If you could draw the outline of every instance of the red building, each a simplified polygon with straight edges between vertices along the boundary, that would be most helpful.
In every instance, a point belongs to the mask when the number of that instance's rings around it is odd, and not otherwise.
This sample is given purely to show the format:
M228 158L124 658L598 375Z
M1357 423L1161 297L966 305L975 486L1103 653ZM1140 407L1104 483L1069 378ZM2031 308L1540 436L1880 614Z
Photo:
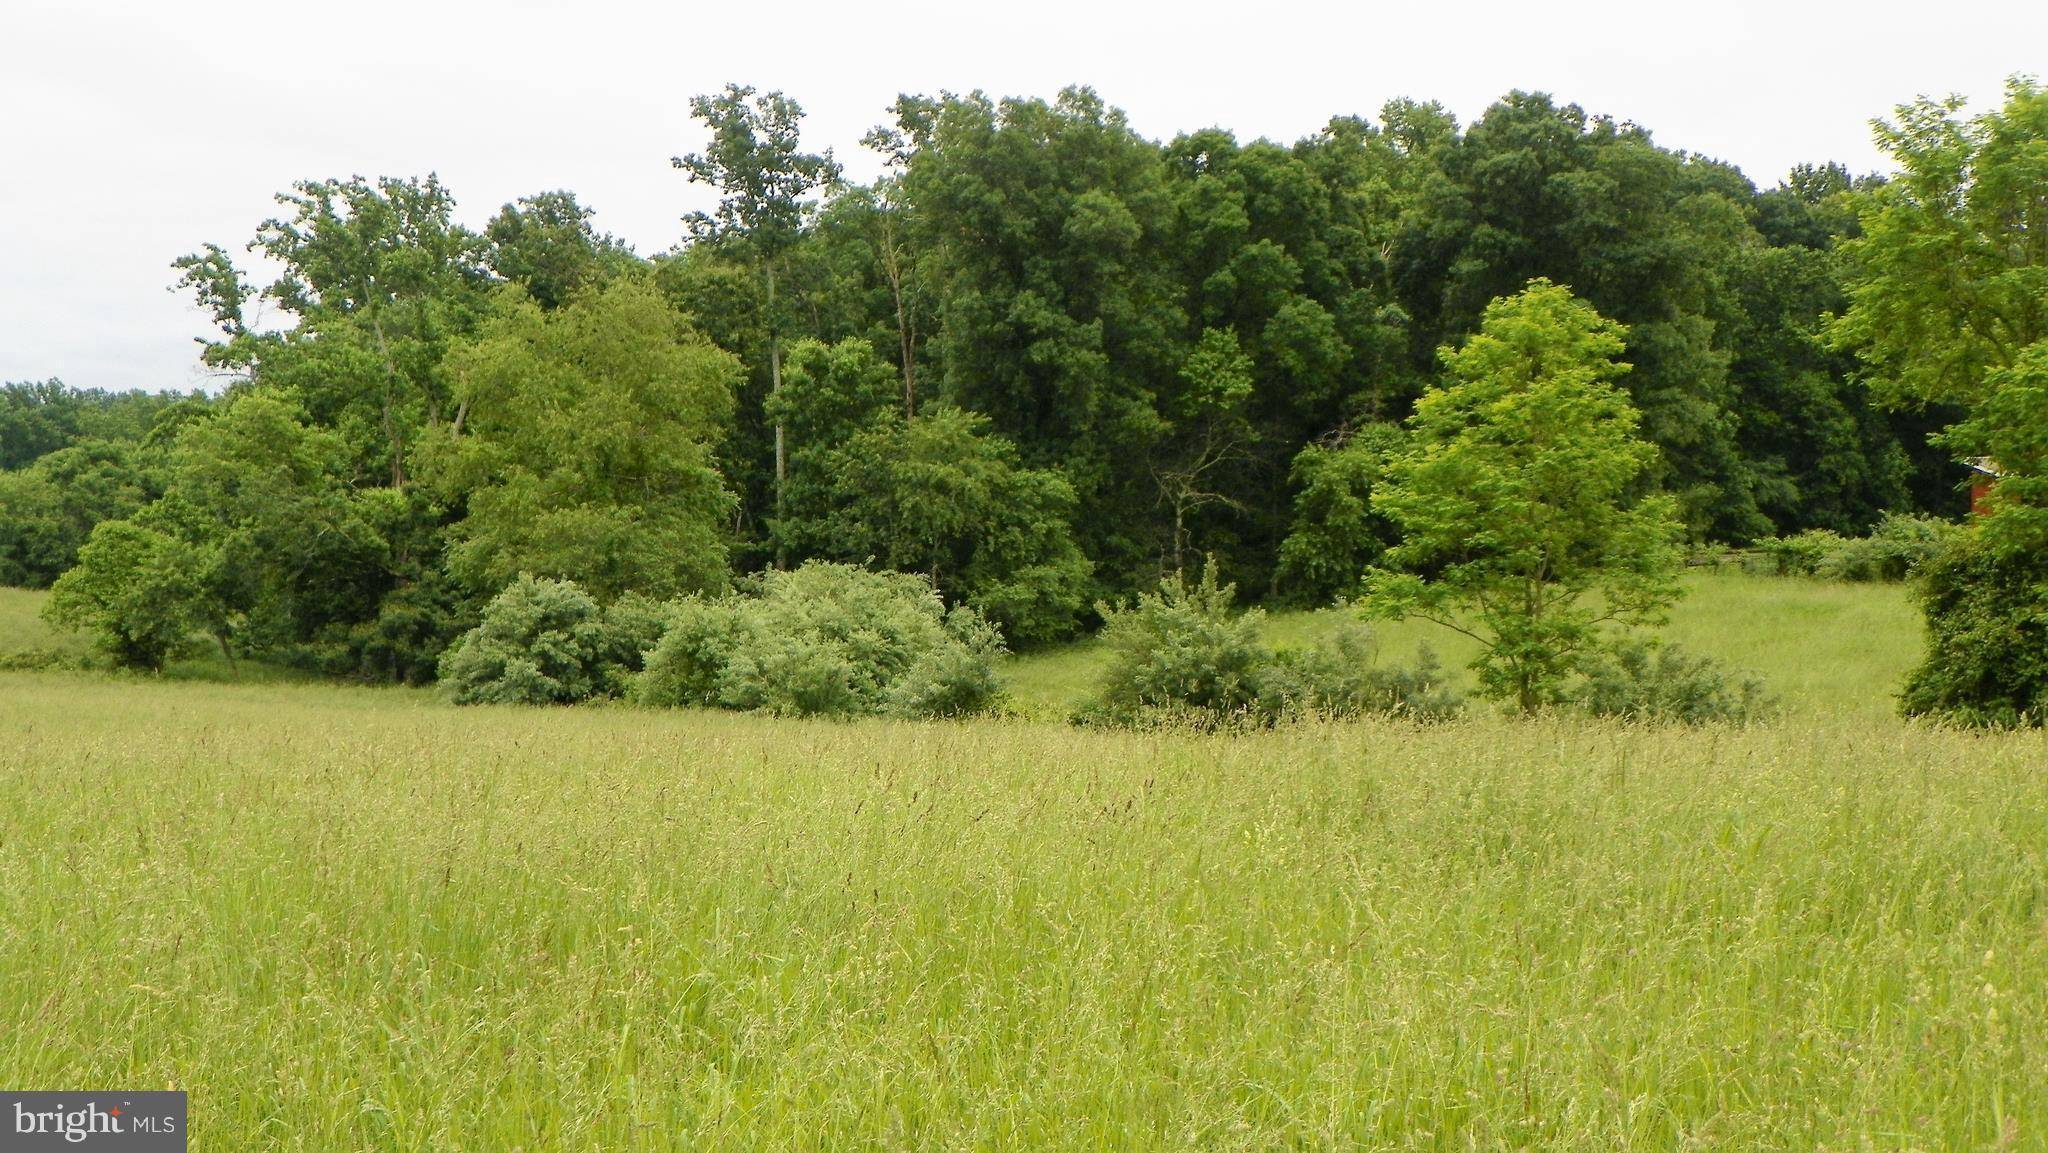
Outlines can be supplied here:
M1972 473L1970 494L1971 500L1971 511L1973 515L1984 515L1990 511L1987 498L2001 475L1995 461L1988 457L1980 457L1967 463Z

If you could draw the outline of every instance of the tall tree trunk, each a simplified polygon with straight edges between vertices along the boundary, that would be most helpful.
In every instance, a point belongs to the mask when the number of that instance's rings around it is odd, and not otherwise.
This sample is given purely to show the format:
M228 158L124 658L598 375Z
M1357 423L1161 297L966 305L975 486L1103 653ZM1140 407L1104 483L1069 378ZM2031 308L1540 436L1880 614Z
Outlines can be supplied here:
M906 423L915 420L914 347L913 330L909 322L903 287L904 279L900 255L895 243L893 224L884 216L881 252L885 274L890 284L897 322L904 391L904 407Z
M381 409L382 426L392 451L391 475L393 488L403 489L406 484L403 456L404 449L402 435L398 430L393 414L393 391L399 377L380 319L373 310L371 314L372 329L378 343L386 371L386 379Z
M775 278L774 269L771 263L765 269L766 275L771 371L771 397L778 397L781 385L781 353L779 339L779 327L775 313ZM775 466L774 503L778 526L784 518L787 465L787 456L784 423L778 414L774 429ZM786 546L778 539L776 546L775 566L779 570L787 568Z
M1185 577L1184 560L1184 544L1186 537L1184 524L1185 520L1185 506L1182 500L1176 499L1173 503L1174 512L1173 551L1175 575Z

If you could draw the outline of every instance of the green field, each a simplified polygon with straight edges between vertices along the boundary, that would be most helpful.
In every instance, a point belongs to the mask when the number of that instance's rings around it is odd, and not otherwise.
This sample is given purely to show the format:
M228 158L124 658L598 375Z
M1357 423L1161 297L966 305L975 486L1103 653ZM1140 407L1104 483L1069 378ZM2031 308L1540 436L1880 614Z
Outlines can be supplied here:
M1916 620L1900 589L1702 576L1671 633L1764 673L1788 704L1782 720L1752 729L1679 730L1488 715L1437 727L1367 722L1234 737L1103 733L1026 719L955 724L828 723L613 708L453 709L428 692L0 673L0 1085L188 1089L195 1149L583 1150L733 1148L2044 1149L2048 1134L2048 737L1939 731L1895 720L1883 693L1914 657ZM1029 711L1052 712L1087 688L1089 648L1017 660L1011 681ZM1331 623L1329 614L1276 619L1275 636L1300 638ZM0 612L0 638L35 632ZM1390 634L1391 657L1422 633Z
M82 655L89 651L89 642L78 634L56 631L42 621L38 615L48 596L47 592L0 587L0 654L31 650L51 650Z
M1729 571L1695 573L1685 580L1686 595L1663 634L1676 643L1761 675L1791 716L1812 719L1857 715L1890 718L1894 712L1892 694L1921 651L1920 618L1903 587L1764 577ZM1009 684L1019 710L1032 716L1063 717L1088 695L1105 654L1098 645L1085 643L1048 652L1025 654L1009 662ZM1471 640L1439 626L1413 621L1374 624L1382 661L1412 663L1418 644L1429 644L1446 666L1459 673L1478 650ZM1332 610L1320 612L1285 612L1269 615L1266 634L1274 645L1306 645L1357 617Z

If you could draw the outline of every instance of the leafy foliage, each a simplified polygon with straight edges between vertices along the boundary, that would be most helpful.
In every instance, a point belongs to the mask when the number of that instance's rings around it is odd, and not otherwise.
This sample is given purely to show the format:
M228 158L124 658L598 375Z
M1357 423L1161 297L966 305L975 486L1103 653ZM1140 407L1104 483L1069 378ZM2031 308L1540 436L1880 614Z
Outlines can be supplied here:
M1711 657L1689 654L1676 644L1656 644L1628 636L1604 647L1583 665L1583 679L1570 688L1569 703L1592 714L1644 721L1669 721L1694 725L1715 722L1746 723L1767 718L1777 707L1758 677L1730 672Z
M1177 389L1179 332L1186 326L1173 271L1165 259L1176 222L1163 157L1093 92L1069 88L1056 101L905 97L895 106L896 126L878 140L901 164L901 188L914 213L940 311L930 344L944 400L990 418L994 431L1020 446L1026 466L1058 469L1073 487L1081 512L1073 527L1082 553L1118 587L1128 587L1156 556L1152 515L1156 494L1142 462L1167 429L1153 398Z
M1654 622L1676 596L1677 525L1669 496L1634 496L1657 451L1636 435L1637 412L1613 381L1628 369L1617 358L1625 331L1557 285L1538 280L1521 293L1490 305L1482 329L1461 349L1443 351L1449 382L1424 395L1411 421L1411 442L1391 460L1376 505L1403 530L1403 541L1386 555L1399 570L1374 568L1367 579L1366 611L1380 617L1421 616L1470 635L1484 647L1474 666L1482 693L1531 712L1558 699L1579 660L1608 626Z
M1957 528L1953 523L1933 518L1886 514L1866 537L1845 537L1826 529L1814 529L1792 536L1759 542L1759 550L1772 559L1777 573L1853 581L1902 581L1940 553Z
M599 666L608 648L598 603L574 583L522 575L486 605L480 623L446 651L440 662L440 678L451 686L456 704L554 704L575 702L595 695L604 685Z
M2015 365L2026 351L2048 337L2048 208L2038 192L2048 181L2048 92L2031 80L2013 80L2002 108L1963 120L1960 98L1924 99L1899 107L1896 120L1878 124L1878 142L1900 166L1898 177L1865 195L1859 206L1861 235L1843 242L1849 262L1849 306L1830 331L1835 343L1858 353L1882 388L1901 399L1979 404L1997 387L1988 374Z
M2006 461L1996 532L2030 535L2042 427L2038 236L2040 90L2019 83L2000 112L1965 122L1951 105L1911 105L1883 135L1907 171L1891 182L1807 164L1763 192L1729 166L1656 145L1646 130L1532 93L1511 93L1465 127L1439 105L1399 100L1287 144L1210 129L1149 141L1096 92L1075 87L1050 100L905 95L869 140L887 164L877 181L849 186L829 151L805 151L797 102L737 84L692 100L704 145L674 165L721 196L715 210L685 216L685 243L647 262L593 227L593 212L566 189L518 198L472 232L436 177L304 180L289 188L250 246L279 276L263 286L212 243L175 262L181 280L218 329L202 355L246 415L218 421L202 399L91 394L49 382L0 388L0 580L44 584L71 564L96 524L124 517L190 552L189 615L224 648L351 676L417 681L518 572L578 581L602 602L722 590L734 568L822 559L912 570L1025 645L1069 635L1095 599L1129 596L1208 553L1228 578L1269 598L1342 599L1374 565L1433 583L1474 559L1398 538L1430 535L1394 515L1398 426L1434 382L1471 386L1441 348L1486 349L1490 302L1548 277L1618 322L1600 382L1626 398L1643 450L1582 478L1638 517L1639 539L1576 540L1571 516L1550 522L1557 562L1578 573L1592 554L1657 552L1647 511L1663 506L1694 537L1733 543L1809 529L1862 534L1887 510L1956 512L1954 452ZM1577 612L1620 587L1544 575L1540 628L1495 651L1536 699L1554 699L1564 665L1539 670L1538 654L1582 647L1596 633ZM1467 529L1514 503L1483 486ZM1622 613L1655 615L1643 572ZM1886 412L1874 398L1929 400L1924 412ZM1960 419L1939 447L1924 434Z
M1072 540L1075 494L1058 472L1023 468L1014 444L990 433L987 418L942 404L911 415L901 408L895 372L866 342L850 338L833 345L804 340L790 347L782 390L768 400L766 411L788 435L790 467L783 515L771 525L779 555L869 564L926 575L949 603L970 604L1020 644L1069 636L1086 601L1091 568Z
M1379 713L1441 720L1462 708L1462 697L1447 684L1426 648L1414 669L1378 666L1373 635L1360 625L1308 649L1273 652L1259 637L1264 612L1234 608L1235 586L1218 582L1213 560L1192 585L1177 573L1164 579L1156 593L1143 594L1129 607L1100 606L1105 622L1101 637L1110 654L1093 697L1075 719L1083 723L1131 726L1184 725L1199 727L1258 725L1308 717L1339 718Z
M476 339L458 348L449 359L460 416L431 459L430 474L449 500L466 502L468 514L451 532L449 571L475 592L500 586L520 572L577 581L604 598L635 590L658 597L722 587L727 576L724 525L733 505L712 457L731 410L734 358L700 339L649 284L621 279L552 313L515 295L503 299Z
M93 533L108 546L80 548L77 566L57 583L68 590L58 600L73 623L95 630L123 664L155 668L184 647L167 639L199 628L213 636L231 661L236 651L276 651L311 639L326 628L371 617L390 580L388 543L370 515L374 500L352 492L346 484L346 448L335 434L305 425L299 408L272 395L245 394L178 428L163 473L163 496L122 521L104 521ZM162 626L150 627L134 618L145 601L166 616ZM130 582L149 591L138 600L114 591Z
M633 696L641 703L664 706L694 705L791 715L934 717L963 715L988 710L1000 695L992 661L1003 651L1000 633L970 608L946 608L926 578L909 574L872 572L849 565L812 561L794 570L764 572L755 579L752 594L680 601L663 640L648 655Z
M1319 604L1356 590L1364 575L1398 539L1398 529L1373 506L1373 489L1380 482L1388 457L1400 448L1404 436L1396 425L1369 425L1331 444L1312 444L1302 449L1293 462L1291 478L1299 490L1294 498L1292 530L1280 547L1278 585L1287 594L1306 603Z
M975 608L1021 642L1040 642L1070 635L1084 604L1092 568L1076 546L1069 527L1077 498L1059 473L1022 467L1010 442L989 434L986 417L940 406L909 422L891 419L872 426L831 454L835 506L825 522L833 546L827 555L868 558L887 567L926 574L948 598Z
M1463 711L1464 695L1451 686L1433 651L1426 644L1419 649L1414 666L1382 665L1377 660L1378 641L1369 627L1354 624L1306 649L1280 649L1259 675L1259 712L1274 721L1296 718L1345 718L1379 714L1429 721L1447 720Z
M49 452L17 472L0 472L0 586L46 587L76 563L78 552L98 523L129 517L159 494L162 482L157 454L144 452L124 442L88 438Z
M614 237L596 232L589 222L594 213L567 191L556 191L523 198L502 208L485 229L485 262L491 271L509 283L519 285L542 309L555 309L633 269L638 263L628 248Z
M1097 606L1105 622L1099 637L1111 654L1087 714L1093 720L1127 720L1151 710L1185 711L1219 719L1250 713L1258 700L1260 672L1274 657L1259 635L1264 611L1234 609L1235 585L1218 583L1215 562L1209 561L1194 584L1176 572L1163 579L1157 592L1142 593L1131 607Z
M1862 199L1859 237L1848 242L1850 307L1830 329L1838 346L1855 351L1875 380L1896 399L1960 405L1962 416L1937 442L1960 456L1990 456L1999 474L1988 515L1927 567L1921 595L1930 637L1927 659L1906 684L1905 709L1986 723L2040 722L2044 685L2041 561L2048 553L2048 199L2048 91L2032 80L2014 79L1999 109L1964 120L1958 100L1923 100L1899 108L1897 120L1879 124L1879 141L1901 166L1898 178Z
M160 671L167 662L196 650L200 630L211 624L202 609L207 562L200 550L168 533L124 519L100 524L80 552L80 564L55 582L45 614L52 624L91 632L98 647L120 667L149 671Z
M1900 700L1906 714L1941 717L1966 723L2007 726L2048 724L2048 554L2040 550L2006 547L1982 526L1960 534L1921 574L1916 587L1927 625L1928 646L1923 662L1909 675Z

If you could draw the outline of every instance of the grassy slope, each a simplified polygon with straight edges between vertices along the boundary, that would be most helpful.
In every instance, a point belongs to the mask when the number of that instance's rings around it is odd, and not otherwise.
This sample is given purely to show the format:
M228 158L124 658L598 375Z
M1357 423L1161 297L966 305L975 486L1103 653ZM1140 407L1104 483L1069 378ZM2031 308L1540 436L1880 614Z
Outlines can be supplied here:
M45 591L0 587L0 654L32 649L53 650L82 654L90 650L89 640L81 635L54 629L42 620L39 614L49 594Z
M1919 617L1903 587L1776 578L1731 572L1699 572L1686 577L1686 593L1662 635L1689 648L1759 673L1793 714L1814 717L1842 714L1889 715L1896 686L1918 658L1921 644ZM1087 642L1017 657L1008 665L1008 683L1022 710L1035 716L1061 717L1090 693L1104 655L1098 644ZM1460 669L1478 651L1470 640L1427 622L1375 623L1383 661L1412 663L1417 644L1429 643L1446 666ZM1305 645L1356 616L1332 611L1279 613L1269 617L1266 634L1275 645Z

